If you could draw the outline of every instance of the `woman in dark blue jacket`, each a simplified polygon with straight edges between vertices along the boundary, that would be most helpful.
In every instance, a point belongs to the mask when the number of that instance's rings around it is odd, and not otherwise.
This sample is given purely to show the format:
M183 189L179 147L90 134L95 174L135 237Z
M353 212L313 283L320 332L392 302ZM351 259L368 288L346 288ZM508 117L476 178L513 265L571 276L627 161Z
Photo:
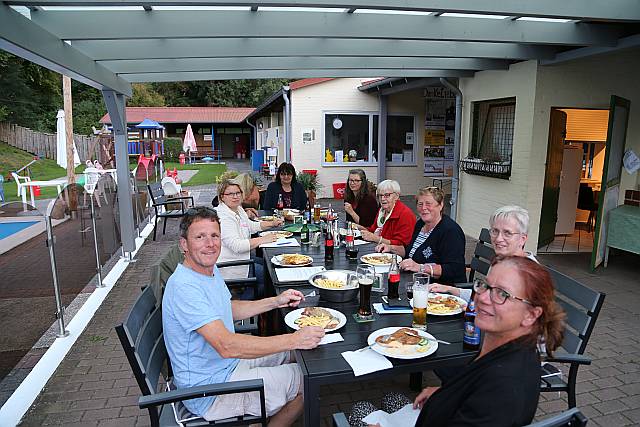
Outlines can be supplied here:
M296 172L294 166L290 163L285 163L280 164L277 172L275 181L269 184L266 191L263 209L268 210L276 209L279 196L280 194L282 197L284 208L288 208L297 209L301 211L307 208L307 196L303 186L296 180Z

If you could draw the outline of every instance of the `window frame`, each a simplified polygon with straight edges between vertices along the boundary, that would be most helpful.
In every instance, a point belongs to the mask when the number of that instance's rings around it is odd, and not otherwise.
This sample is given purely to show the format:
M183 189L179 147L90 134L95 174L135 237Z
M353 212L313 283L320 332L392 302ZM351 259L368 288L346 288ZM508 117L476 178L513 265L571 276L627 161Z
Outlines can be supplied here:
M322 117L321 135L322 143L322 161L321 165L324 167L341 167L354 165L371 166L377 166L379 161L355 162L325 162L326 144L325 132L326 120L326 115L355 115L368 116L368 131L369 135L368 140L368 158L372 159L374 150L373 143L374 137L373 133L374 127L374 117L379 115L379 111L355 110L322 110ZM409 163L385 161L385 165L397 167L413 167L417 166L417 123L418 113L405 112L387 113L388 117L396 116L405 117L411 117L413 120L413 132L414 136L413 155L413 162Z

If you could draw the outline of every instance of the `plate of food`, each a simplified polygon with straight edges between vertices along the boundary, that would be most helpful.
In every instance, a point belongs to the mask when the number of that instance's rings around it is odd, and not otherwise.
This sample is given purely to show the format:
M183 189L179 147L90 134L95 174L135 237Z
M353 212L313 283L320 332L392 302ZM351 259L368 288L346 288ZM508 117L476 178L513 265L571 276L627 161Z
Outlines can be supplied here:
M280 254L282 255L277 255L271 258L271 262L275 265L283 267L294 267L307 266L312 264L314 259L309 256L300 254Z
M365 263L370 265L377 266L390 266L393 258L391 257L395 256L398 263L402 260L402 257L389 253L373 253L361 256L360 260Z
M303 327L310 326L319 326L324 328L327 332L337 330L346 324L346 316L339 311L330 308L314 307L306 307L294 310L288 313L284 319L286 324L293 329L297 330Z
M268 215L264 216L260 216L256 218L259 221L269 221L267 222L273 221L277 218L276 217L272 215Z
M309 283L318 289L321 299L325 301L342 303L355 299L359 291L357 279L354 271L346 270L326 270L312 275L309 279Z
M461 298L453 295L441 293L428 293L428 314L438 316L444 316L460 314L466 309L467 302ZM413 306L413 298L410 301L411 306Z
M259 233L260 236L272 235L276 235L278 239L291 237L293 234L292 232L284 230L271 230L269 231L264 231Z
M289 221L293 221L295 217L295 216L300 215L300 211L297 209L284 209L282 214L285 219Z
M438 343L434 337L426 332L412 328L404 327L387 327L373 332L369 336L367 340L368 345L376 352L385 356L400 359L413 359L425 357L434 353L438 347Z

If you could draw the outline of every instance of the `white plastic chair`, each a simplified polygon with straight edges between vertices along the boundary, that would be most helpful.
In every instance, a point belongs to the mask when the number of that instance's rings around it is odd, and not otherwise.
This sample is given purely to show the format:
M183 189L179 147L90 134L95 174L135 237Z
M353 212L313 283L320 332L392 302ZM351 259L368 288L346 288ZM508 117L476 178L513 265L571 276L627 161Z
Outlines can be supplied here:
M97 168L87 167L84 172L85 176L85 182L84 186L86 193L94 195L98 207L101 207L100 195L104 198L105 202L108 202L103 186L104 181L100 184L100 179L102 174Z
M164 177L161 182L162 187L165 195L168 196L174 196L180 194L182 190L180 184L177 184L173 177Z
M15 172L11 172L11 174L17 186L17 196L21 196L23 191L25 192L25 197L22 198L26 198L26 196L27 186L24 186L23 184L32 180L29 176L20 176L16 173Z

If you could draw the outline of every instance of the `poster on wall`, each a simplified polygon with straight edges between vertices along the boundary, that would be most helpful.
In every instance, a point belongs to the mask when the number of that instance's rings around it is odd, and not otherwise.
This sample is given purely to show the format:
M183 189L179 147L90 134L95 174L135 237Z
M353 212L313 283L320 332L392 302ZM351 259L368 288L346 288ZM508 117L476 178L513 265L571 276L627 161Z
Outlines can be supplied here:
M453 176L454 131L455 125L455 95L449 90L442 87L434 87L425 89L426 101L426 110L424 142L424 177L440 177Z

